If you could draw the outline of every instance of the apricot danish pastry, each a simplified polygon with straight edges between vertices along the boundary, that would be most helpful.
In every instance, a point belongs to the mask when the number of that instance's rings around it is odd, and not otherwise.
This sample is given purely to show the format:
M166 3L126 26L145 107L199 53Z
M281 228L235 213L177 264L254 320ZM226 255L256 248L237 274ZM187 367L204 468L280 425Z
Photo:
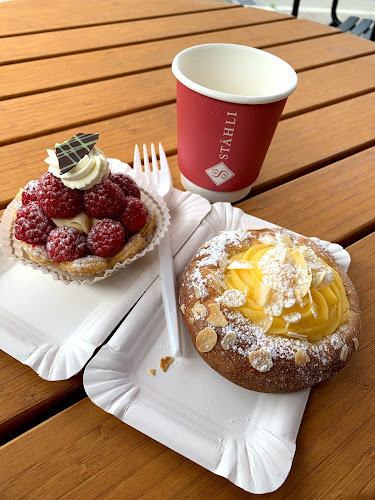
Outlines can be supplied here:
M350 279L326 249L307 238L296 235L283 229L242 230L222 233L201 247L185 270L179 289L179 298L181 310L192 340L199 354L212 368L232 382L245 388L262 392L289 392L312 386L334 375L345 366L358 344L360 329L360 314L358 297Z

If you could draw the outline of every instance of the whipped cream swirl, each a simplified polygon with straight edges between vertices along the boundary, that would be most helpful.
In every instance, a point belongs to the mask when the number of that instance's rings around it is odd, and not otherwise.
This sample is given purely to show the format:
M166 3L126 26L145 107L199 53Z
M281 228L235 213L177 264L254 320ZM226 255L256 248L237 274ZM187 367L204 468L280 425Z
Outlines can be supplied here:
M96 184L100 183L101 179L108 177L109 173L109 164L107 158L98 148L94 147L90 152L82 158L76 166L64 174L60 173L58 158L54 150L47 149L48 157L44 160L49 166L48 171L52 173L56 177L60 178L64 185L72 189L88 190Z

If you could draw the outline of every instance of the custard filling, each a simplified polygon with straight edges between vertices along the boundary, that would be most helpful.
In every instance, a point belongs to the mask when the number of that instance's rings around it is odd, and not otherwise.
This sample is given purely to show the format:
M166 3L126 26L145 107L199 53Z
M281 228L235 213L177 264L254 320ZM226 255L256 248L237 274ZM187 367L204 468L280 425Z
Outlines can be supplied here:
M225 284L228 290L238 290L247 297L243 304L236 308L247 318L264 329L267 334L289 337L315 342L331 334L348 319L349 307L343 283L338 273L322 259L308 246L294 246L277 242L270 244L259 242L244 252L235 255L229 260L225 275Z

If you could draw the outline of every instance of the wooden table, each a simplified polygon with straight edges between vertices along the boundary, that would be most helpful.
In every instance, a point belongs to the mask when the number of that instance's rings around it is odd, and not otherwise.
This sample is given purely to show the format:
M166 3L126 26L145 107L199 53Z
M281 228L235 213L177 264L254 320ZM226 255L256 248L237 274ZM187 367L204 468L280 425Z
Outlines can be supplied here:
M288 101L260 175L249 198L237 205L246 212L307 235L313 235L345 245L352 257L350 275L359 293L363 315L363 329L359 348L349 365L336 377L312 389L297 440L297 450L290 475L278 491L263 497L275 499L342 499L375 498L374 461L374 359L373 326L375 322L374 304L375 190L375 44L327 26L273 12L208 0L91 0L62 0L56 3L45 0L16 0L0 4L0 159L0 209L4 209L22 185L44 173L45 149L81 131L99 131L101 148L110 156L131 163L135 143L162 141L170 161L175 187L182 188L179 180L176 134L175 83L170 68L173 57L183 48L201 43L222 42L245 44L266 50L288 61L298 72L299 86ZM95 406L84 394L81 373L66 381L52 383L42 380L31 369L0 352L0 434L3 445L0 452L0 499L107 498L146 499L243 499L253 497L225 479L216 476L128 426Z

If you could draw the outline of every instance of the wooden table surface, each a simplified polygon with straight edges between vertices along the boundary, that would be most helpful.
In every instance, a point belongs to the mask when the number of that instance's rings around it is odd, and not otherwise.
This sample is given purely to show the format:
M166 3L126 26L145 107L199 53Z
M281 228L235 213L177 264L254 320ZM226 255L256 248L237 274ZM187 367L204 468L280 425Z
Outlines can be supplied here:
M131 163L135 143L163 142L172 170L175 187L182 189L179 179L176 134L175 81L170 69L172 59L183 47L212 42L230 42L261 48L288 61L298 73L298 88L289 99L259 177L249 198L237 205L246 212L307 235L341 243L351 254L352 262L349 273L359 293L364 323L359 349L341 374L312 389L297 439L297 450L289 477L277 491L263 496L272 499L375 499L374 460L374 346L373 339L374 312L375 184L375 44L331 27L268 11L209 0L90 0L59 0L14 0L0 4L0 209L4 209L21 186L45 172L45 149L81 131L99 131L101 148L107 155ZM0 499L104 498L109 499L246 499L255 497L121 422L94 405L86 396L82 384L82 372L67 381L45 382L29 368L0 351Z

